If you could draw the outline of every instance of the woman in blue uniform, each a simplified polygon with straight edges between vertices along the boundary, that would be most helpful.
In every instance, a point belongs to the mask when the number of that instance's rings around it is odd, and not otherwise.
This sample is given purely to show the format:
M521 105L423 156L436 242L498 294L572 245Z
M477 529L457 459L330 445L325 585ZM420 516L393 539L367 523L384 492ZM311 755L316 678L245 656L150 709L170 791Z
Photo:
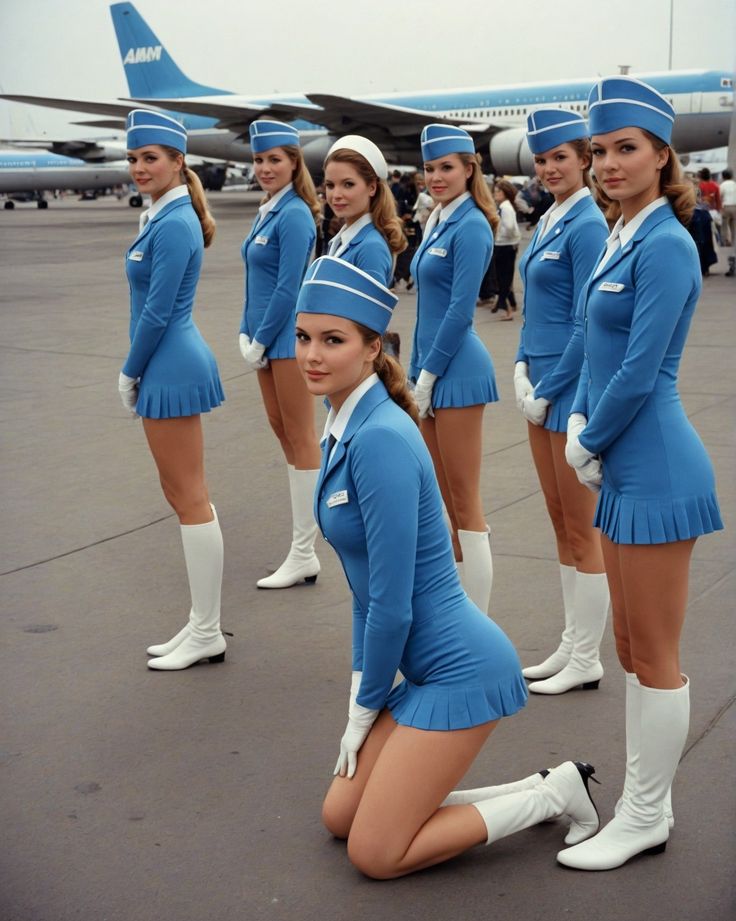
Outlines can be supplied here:
M591 161L587 124L577 112L554 108L537 110L527 117L527 140L534 158L536 176L554 197L554 204L542 217L519 265L524 288L524 319L514 373L517 404L527 420L531 452L556 537L566 624L558 648L540 664L525 668L523 674L534 682L528 687L534 693L559 694L576 687L596 688L603 673L598 652L607 617L609 597L598 532L592 524L596 496L579 482L564 458L567 422L583 362L582 325L573 336L577 299L601 252L609 229L590 191L588 175Z
M722 528L711 461L681 405L676 385L678 367L702 283L697 253L685 226L694 208L694 195L670 143L675 110L650 86L632 78L610 77L595 84L588 99L595 176L620 217L608 239L607 247L582 293L585 358L568 428L567 459L586 482L601 484L594 524L601 529L603 554L610 588L617 653L626 674L626 721L627 761L624 787L615 817L593 840L558 854L559 862L579 869L600 870L619 866L638 853L664 851L672 819L668 804L670 789L687 736L689 720L689 680L680 671L679 640L686 609L690 560L696 537Z
M505 787L452 793L499 720L524 707L526 691L515 651L504 633L470 601L460 586L431 458L417 428L416 409L399 364L383 352L381 339L398 298L367 273L327 255L309 267L297 304L297 358L311 393L331 401L314 508L323 533L338 553L353 594L353 667L347 728L342 738L334 779L323 805L323 821L334 835L347 839L349 859L366 874L376 878L395 878L447 859L476 844L493 841L555 815L571 816L573 841L594 833L599 821L586 789L591 766L568 763ZM405 679L391 690L397 668Z
M148 648L150 669L179 670L204 659L223 662L226 644L220 629L220 601L223 561L222 535L214 507L210 504L205 478L201 414L219 405L225 399L215 359L191 317L205 247L211 243L215 228L199 178L184 164L187 136L182 124L162 114L134 109L126 120L129 171L140 192L151 196L152 207L141 216L141 230L126 254L126 271L131 291L130 349L118 381L123 405L135 416L142 417L144 431L159 474L164 495L179 517L191 598L189 622L168 642Z
M328 254L340 258L357 266L388 286L393 278L395 257L407 247L407 241L397 214L395 200L387 183L388 167L380 149L371 141L358 135L349 135L337 140L329 150L324 166L326 199L337 217L345 222L330 243Z
M462 580L467 593L483 612L488 612L493 572L488 529L480 496L480 475L482 448L482 421L485 404L498 400L493 364L488 352L473 328L473 318L481 282L490 262L493 246L493 231L498 223L495 204L483 177L471 136L459 127L431 124L422 131L422 153L427 188L437 204L426 224L423 240L412 262L411 275L417 282L417 315L410 371L421 421L421 430L431 455L452 528L452 539L456 560L462 561Z
M239 337L241 354L248 365L256 371L269 424L280 443L287 465L292 521L292 542L285 561L270 575L256 582L261 589L283 589L304 581L315 582L321 567L314 550L316 530L311 503L319 465L319 450L314 423L314 405L294 361L294 308L299 288L313 251L320 211L314 185L304 163L297 129L278 121L259 120L252 123L249 130L256 179L266 194L256 219L241 249L245 267L245 302Z

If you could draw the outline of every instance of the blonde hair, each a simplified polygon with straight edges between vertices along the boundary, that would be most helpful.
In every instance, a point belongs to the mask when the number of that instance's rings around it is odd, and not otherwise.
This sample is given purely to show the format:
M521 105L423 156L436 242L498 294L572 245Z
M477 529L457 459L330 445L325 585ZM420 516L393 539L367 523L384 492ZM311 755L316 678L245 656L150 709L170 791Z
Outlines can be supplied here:
M644 129L640 129L657 152L668 150L668 159L660 171L659 193L668 199L678 220L685 226L689 225L696 204L697 198L693 185L686 178L676 151L664 141ZM610 199L594 176L594 188L598 202L609 221L615 223L621 215L620 202Z
M215 236L216 222L209 209L207 198L200 178L191 168L187 166L182 152L171 147L163 146L164 150L172 161L182 156L182 164L181 176L187 186L193 207L201 225L205 248L210 246Z
M497 209L491 193L482 173L480 156L477 154L457 153L465 167L469 165L473 168L471 175L468 179L466 187L477 205L488 221L494 234L499 222Z
M376 191L370 200L370 213L374 224L386 241L391 252L396 256L409 246L401 222L397 215L395 199L385 180L380 179L364 156L353 150L343 148L335 151L325 160L325 167L331 162L345 163L353 167L361 178L368 184L376 183Z
M385 352L381 334L359 323L352 321L358 330L363 340L364 344L369 345L378 339L381 344L380 349L374 361L374 370L386 388L389 395L394 402L409 415L417 426L419 425L419 416L416 402L409 388L405 371L399 362Z
M315 224L319 225L322 218L321 209L313 181L306 167L302 151L298 145L285 145L280 148L289 158L294 166L292 178L294 189L299 196L308 206L313 216ZM268 193L261 201L261 205L268 201L270 195Z

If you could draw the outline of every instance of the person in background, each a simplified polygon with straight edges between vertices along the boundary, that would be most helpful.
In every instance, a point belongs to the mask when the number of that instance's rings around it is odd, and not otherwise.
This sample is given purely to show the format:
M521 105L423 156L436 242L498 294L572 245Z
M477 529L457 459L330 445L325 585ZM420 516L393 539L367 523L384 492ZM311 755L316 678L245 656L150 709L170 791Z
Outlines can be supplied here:
M255 370L269 424L278 439L287 464L292 522L292 542L285 560L272 574L257 581L260 589L283 589L304 581L314 583L321 569L314 548L316 533L312 502L319 465L319 449L314 424L314 405L294 361L294 308L300 285L315 246L316 226L322 216L314 185L303 161L298 132L292 125L264 119L252 122L249 129L256 179L266 194L241 251L245 266L245 300L239 335L240 352L248 367Z
M489 535L480 494L483 412L487 403L498 400L494 369L490 355L473 328L473 318L481 280L493 252L493 232L499 223L496 208L482 174L471 136L463 129L433 124L424 127L421 138L425 180L436 205L426 224L424 238L412 261L411 272L417 283L417 314L410 370L421 421L421 430L431 454L450 521L456 560L462 563L462 582L471 599L487 614L490 600L493 572Z
M592 526L596 496L580 482L565 460L566 425L583 361L582 327L575 328L576 307L580 293L599 256L608 233L607 224L590 191L591 152L587 124L579 114L562 108L538 109L527 118L527 137L538 179L554 196L554 204L542 217L519 265L524 288L523 321L514 372L516 404L526 419L531 453L555 533L563 597L564 627L559 647L540 664L525 668L522 674L533 682L528 688L534 693L559 694L577 687L597 688L603 671L598 654L609 607L609 593L601 552L599 532Z
M504 633L470 601L460 585L431 458L417 428L417 411L400 365L384 353L381 339L398 299L385 286L349 263L327 256L310 265L297 302L297 356L308 387L315 396L328 399L331 409L325 426L323 455L315 502L320 527L340 558L353 595L353 650L347 726L341 739L334 777L323 803L322 820L332 835L346 840L349 860L367 876L378 879L394 879L449 859L475 845L488 844L556 815L570 816L567 841L579 841L597 831L598 817L586 787L594 768L587 764L569 762L511 784L468 791L454 791L500 719L522 709L527 697L516 652ZM391 689L398 668L404 679Z
M227 644L219 626L223 561L223 540L218 518L206 486L201 415L222 404L224 395L215 359L192 319L193 304L205 249L212 243L215 227L199 177L184 164L188 136L182 124L165 114L135 109L126 118L129 173L141 194L150 196L153 205L141 215L139 234L128 249L125 264L131 294L130 349L118 379L122 404L133 416L142 418L145 435L158 472L164 496L178 516L191 597L191 607L187 623L169 642L148 647L149 668L156 670L182 670L199 661L223 662Z
M723 246L732 248L733 252L728 257L728 269L725 274L728 278L736 275L736 182L730 169L724 169L722 175L722 181L719 187L721 199L722 221L721 233Z
M513 312L518 308L513 288L516 255L521 238L514 205L517 190L508 180L500 179L494 183L493 196L498 208L500 223L495 235L494 248L495 268L498 293L496 302L491 312L495 313L503 308L507 314L500 319L508 321L513 320Z
M569 421L566 457L583 482L600 491L594 521L599 529L611 596L617 655L625 673L626 767L623 791L613 818L596 836L557 855L559 863L585 871L616 868L638 854L664 852L673 820L670 789L689 731L690 681L681 671L679 644L687 606L690 561L696 538L722 528L712 464L680 401L676 383L678 368L702 284L695 245L686 229L694 206L694 193L670 144L675 115L672 105L653 88L631 77L601 78L590 91L588 106L595 177L610 202L608 218L621 214L607 241L606 249L581 293L585 358Z

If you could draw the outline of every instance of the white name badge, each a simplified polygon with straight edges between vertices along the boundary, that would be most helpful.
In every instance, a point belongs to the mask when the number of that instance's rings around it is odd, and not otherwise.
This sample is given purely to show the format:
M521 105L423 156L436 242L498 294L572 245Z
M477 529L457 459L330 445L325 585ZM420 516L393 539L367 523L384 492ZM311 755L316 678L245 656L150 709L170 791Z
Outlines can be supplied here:
M265 245L269 242L269 237L259 235L255 237L255 241L256 245Z
M342 490L332 494L327 500L326 504L330 508L344 504L348 504L349 500L347 490Z
M446 249L438 247L433 247L428 250L430 255L442 257L446 257L447 253Z
M607 282L603 282L598 289L600 291L615 293L619 293L625 289L625 285L621 283Z
M144 251L133 251L128 256L129 260L139 262L143 260L144 256Z
M541 261L547 260L551 260L555 261L559 260L561 256L561 252L557 251L545 251L541 257Z

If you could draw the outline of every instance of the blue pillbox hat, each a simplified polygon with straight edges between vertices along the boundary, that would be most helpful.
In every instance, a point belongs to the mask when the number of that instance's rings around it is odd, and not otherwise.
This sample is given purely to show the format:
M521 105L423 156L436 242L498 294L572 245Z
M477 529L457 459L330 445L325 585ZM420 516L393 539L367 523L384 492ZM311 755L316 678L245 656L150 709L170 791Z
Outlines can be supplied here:
M475 148L473 140L469 133L463 129L455 126L433 123L424 127L421 134L421 148L423 161L427 162L452 153L462 153L475 154Z
M251 123L249 127L250 142L253 153L261 153L274 147L293 146L300 146L299 131L291 125L279 121L262 119Z
M308 269L301 287L296 304L296 313L327 314L342 317L363 325L381 335L389 325L398 297L369 274L342 259L330 256L324 256L317 259Z
M127 117L127 134L126 139L127 149L132 150L151 145L159 145L171 147L185 155L187 146L187 134L183 125L178 121L170 116L149 110L132 110Z
M601 79L592 88L589 95L588 108L589 127L591 135L610 133L625 127L637 127L649 132L668 144L670 143L675 114L673 107L662 95L649 85L629 76L615 76Z
M564 143L589 136L587 124L580 114L570 110L557 108L545 108L536 110L527 116L527 140L529 147L533 154L539 154L552 149Z

